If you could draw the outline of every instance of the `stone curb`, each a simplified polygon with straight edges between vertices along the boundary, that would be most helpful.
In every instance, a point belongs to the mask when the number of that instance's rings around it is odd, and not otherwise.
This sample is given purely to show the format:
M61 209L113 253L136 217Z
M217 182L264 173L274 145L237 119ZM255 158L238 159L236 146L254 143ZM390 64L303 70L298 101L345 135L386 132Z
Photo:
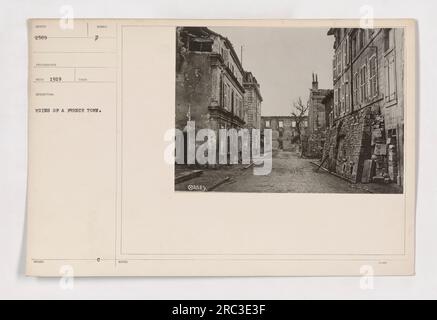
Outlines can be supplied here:
M227 176L226 177L219 181L215 184L208 188L207 189L206 191L211 191L213 190L224 183L230 180L230 178L231 177Z
M194 171L186 172L185 172L175 178L175 183L177 184L194 178L200 176L203 172L203 170L192 170Z

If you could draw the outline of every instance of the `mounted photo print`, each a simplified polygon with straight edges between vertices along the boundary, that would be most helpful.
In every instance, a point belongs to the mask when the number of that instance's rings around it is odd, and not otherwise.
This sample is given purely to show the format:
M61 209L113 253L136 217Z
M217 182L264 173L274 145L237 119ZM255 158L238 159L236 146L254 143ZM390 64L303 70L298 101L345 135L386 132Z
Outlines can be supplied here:
M65 270L71 270L75 276L289 276L414 275L415 204L416 30L413 20L374 20L372 25L364 25L358 20L207 20L75 19L73 27L54 19L29 20L29 126L27 222L27 274L33 276L58 276Z

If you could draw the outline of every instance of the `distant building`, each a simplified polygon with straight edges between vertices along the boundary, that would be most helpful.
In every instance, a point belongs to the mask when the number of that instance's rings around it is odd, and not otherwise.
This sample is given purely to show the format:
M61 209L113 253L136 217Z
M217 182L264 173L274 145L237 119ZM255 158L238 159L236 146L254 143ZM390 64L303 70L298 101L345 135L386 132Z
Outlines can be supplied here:
M243 79L243 86L245 90L244 97L244 108L246 127L260 129L261 125L261 109L262 97L260 91L260 87L256 79L251 72L245 72Z
M302 139L302 153L305 157L316 158L320 158L322 157L325 140L326 130L328 121L328 117L326 115L326 108L323 102L326 97L332 94L332 89L319 89L318 84L318 78L317 74L313 74L312 77L312 88L311 86L308 102L308 121L309 125L307 134Z
M395 182L402 185L403 181L403 153L404 99L403 95L404 65L404 32L402 28L396 29L363 29L335 28L329 30L328 35L335 36L333 67L334 103L330 116L332 120L324 149L325 167L348 179L353 182Z
M245 72L237 55L230 41L226 38L205 27L178 27L176 33L177 46L176 61L176 128L184 129L188 120L196 121L196 129L207 128L215 130L223 128L241 128L245 126L244 103L245 90L243 86L243 79Z
M284 150L293 150L294 143L298 143L299 135L305 135L308 125L308 116L301 117L300 121L293 116L261 116L261 129L272 129L272 149L275 150L279 149Z
M313 74L312 77L312 88L311 86L308 102L308 117L309 125L308 130L310 134L317 132L324 131L327 127L326 125L327 121L325 113L325 106L322 102L324 98L332 92L332 89L318 89L318 78L317 74Z
M329 90L331 91L325 96L321 102L324 106L325 115L326 123L326 128L328 128L332 126L333 122L332 114L334 102L333 95L333 90Z

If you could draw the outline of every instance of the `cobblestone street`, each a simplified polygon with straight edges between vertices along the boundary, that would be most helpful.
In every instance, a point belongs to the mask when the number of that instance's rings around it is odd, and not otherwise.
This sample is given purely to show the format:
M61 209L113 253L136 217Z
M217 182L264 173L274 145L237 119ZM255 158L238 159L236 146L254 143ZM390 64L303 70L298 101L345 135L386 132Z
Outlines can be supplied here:
M367 191L357 188L353 188L353 185L342 179L334 176L322 170L314 171L318 168L308 159L300 158L297 153L282 151L278 151L273 153L273 165L271 175L263 176L254 176L252 168L245 170L241 175L218 187L214 191L237 191L258 192L267 192L328 193L362 193Z
M207 191L230 192L281 192L285 193L289 192L294 193L366 193L370 192L385 193L399 193L403 191L396 188L392 185L360 184L352 184L321 169L316 171L317 167L310 159L301 158L296 152L280 151L273 152L273 162L272 171L269 175L263 176L254 176L252 167L247 168L242 165L230 166L214 170L213 169L205 170L202 175L177 184L175 189L179 191Z

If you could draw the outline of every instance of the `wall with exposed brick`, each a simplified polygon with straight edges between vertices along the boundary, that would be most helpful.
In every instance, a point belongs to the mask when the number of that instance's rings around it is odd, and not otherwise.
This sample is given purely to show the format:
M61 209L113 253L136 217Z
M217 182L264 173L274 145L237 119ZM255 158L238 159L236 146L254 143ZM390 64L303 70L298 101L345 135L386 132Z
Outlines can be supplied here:
M323 151L323 159L327 158L323 165L327 169L336 173L354 182L360 182L363 165L365 159L370 159L371 149L370 151L371 123L373 115L371 106L360 110L353 115L344 118L340 121L335 122L333 126L328 129L326 140Z

